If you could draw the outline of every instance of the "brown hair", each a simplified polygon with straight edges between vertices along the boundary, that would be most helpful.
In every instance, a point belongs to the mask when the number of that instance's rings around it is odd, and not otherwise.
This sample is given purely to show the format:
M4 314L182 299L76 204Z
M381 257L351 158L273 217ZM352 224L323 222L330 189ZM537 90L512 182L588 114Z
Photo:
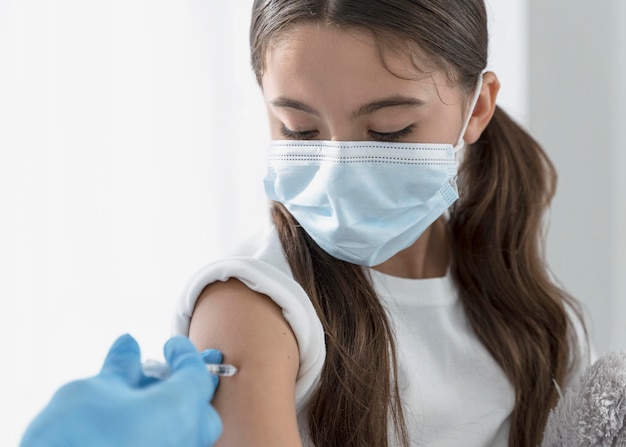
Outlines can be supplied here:
M469 320L478 337L503 370L514 388L515 400L509 437L509 446L536 447L540 443L549 411L559 398L553 380L562 385L577 344L564 306L577 309L575 301L551 281L543 254L542 217L555 192L556 174L552 163L534 140L499 107L477 143L469 147L458 180L461 199L452 207L449 224L452 248L451 272ZM390 423L398 439L406 446L410 445L398 391L394 335L388 318L362 268L333 258L318 247L281 204L272 203L272 216L294 277L308 293L326 332L327 354L320 385L309 403L308 427L314 444L321 446L387 446ZM413 55L418 50L467 93L471 92L487 63L488 41L486 10L482 0L256 0L253 7L250 40L253 69L260 82L267 51L284 30L297 22L315 21L370 30L382 49L400 43Z

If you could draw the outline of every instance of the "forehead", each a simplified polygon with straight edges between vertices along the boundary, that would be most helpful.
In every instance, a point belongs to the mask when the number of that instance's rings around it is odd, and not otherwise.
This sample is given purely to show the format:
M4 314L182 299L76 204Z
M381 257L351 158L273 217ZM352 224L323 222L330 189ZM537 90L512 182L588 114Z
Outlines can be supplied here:
M273 41L266 54L264 71L261 81L265 95L307 96L326 97L347 101L353 96L359 97L391 94L420 95L423 100L436 97L443 100L452 100L456 95L444 72L433 68L433 64L424 58L420 59L418 53L409 53L407 45L400 49L387 45L382 48L370 31L357 28L340 28L334 25L318 23L300 23L289 28Z

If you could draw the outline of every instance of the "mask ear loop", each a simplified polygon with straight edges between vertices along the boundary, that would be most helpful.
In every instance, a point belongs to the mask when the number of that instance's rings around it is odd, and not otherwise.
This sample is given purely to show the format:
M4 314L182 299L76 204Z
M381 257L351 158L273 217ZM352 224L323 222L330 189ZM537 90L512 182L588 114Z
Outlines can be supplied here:
M464 136L473 112L481 92L483 83L483 77L487 70L487 67L481 71L479 76L475 91L466 117L462 128L454 148L454 152L455 154L464 147Z
M480 95L483 83L483 77L488 68L484 68L481 72L479 76L474 94L469 106L468 112L463 125L456 144L453 149L453 151L456 163L457 171L462 163L464 152L462 152L464 146L464 136L476 104ZM444 214L445 218L449 221L450 217L450 210L448 207ZM455 188L458 187L456 183L457 179L456 175L451 181L451 183Z

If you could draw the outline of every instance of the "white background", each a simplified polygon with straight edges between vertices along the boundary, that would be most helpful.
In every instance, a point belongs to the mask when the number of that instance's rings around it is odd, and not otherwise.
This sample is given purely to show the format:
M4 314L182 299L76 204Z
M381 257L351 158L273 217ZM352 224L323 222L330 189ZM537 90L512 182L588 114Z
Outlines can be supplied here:
M129 0L86 2L79 0L0 0L0 297L0 344L2 359L0 395L3 416L0 432L2 445L16 445L24 427L60 385L71 379L95 374L112 340L127 331L139 340L145 357L161 357L161 345L169 336L170 321L177 294L191 274L208 261L224 253L237 240L255 230L266 218L261 181L268 138L261 95L249 67L247 40L250 0ZM503 82L499 103L527 126L535 126L531 118L529 12L528 2L523 0L489 0L493 45L490 65ZM606 318L594 324L603 342L598 351L626 347L614 342L625 320ZM561 263L554 269L568 287L567 263L557 253L566 252L571 241L565 240L559 246L550 245L550 255ZM599 256L578 262L576 271L610 261ZM574 238L586 237L576 222L563 223ZM569 276L572 291L586 291L577 274ZM616 304L614 292L603 299ZM572 176L582 167L574 165L569 171ZM600 203L609 203L608 197L596 197ZM589 116L589 127L597 116Z

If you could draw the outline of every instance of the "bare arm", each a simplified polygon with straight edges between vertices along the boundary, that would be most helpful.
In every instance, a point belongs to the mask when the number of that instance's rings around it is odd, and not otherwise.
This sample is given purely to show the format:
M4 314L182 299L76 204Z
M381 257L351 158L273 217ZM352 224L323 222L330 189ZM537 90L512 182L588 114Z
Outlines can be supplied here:
M205 288L195 306L190 326L189 336L199 350L210 348L220 349L224 354L224 362L236 365L239 369L238 375L227 378L222 378L213 403L224 423L224 432L216 446L253 446L292 447L301 445L297 425L295 405L295 385L299 364L299 353L295 337L280 308L268 297L253 291L235 278L224 282L216 282Z

